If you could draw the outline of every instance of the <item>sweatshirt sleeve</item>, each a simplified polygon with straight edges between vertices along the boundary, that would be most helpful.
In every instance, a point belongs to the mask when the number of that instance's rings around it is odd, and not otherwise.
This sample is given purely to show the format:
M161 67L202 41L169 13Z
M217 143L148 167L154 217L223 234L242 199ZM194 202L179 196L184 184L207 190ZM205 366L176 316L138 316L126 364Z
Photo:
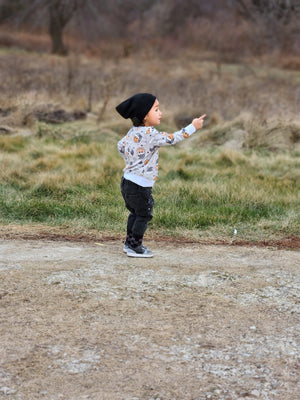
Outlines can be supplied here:
M149 144L153 147L161 147L170 145L174 145L186 139L190 136L196 131L195 127L191 124L180 130L180 131L170 134L169 134L165 132L160 132L155 129L156 128L151 128L150 134L149 137Z
M117 145L118 150L120 154L124 157L125 149L125 141L126 137L122 137L124 138L120 140Z

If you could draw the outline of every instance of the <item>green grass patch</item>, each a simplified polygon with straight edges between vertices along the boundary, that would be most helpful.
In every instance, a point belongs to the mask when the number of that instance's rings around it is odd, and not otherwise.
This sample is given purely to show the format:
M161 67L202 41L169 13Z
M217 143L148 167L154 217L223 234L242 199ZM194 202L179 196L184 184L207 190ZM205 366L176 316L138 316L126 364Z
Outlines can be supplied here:
M208 235L215 238L232 236L234 229L238 229L238 234L247 239L264 239L274 236L299 235L299 208L299 154L295 152L245 151L241 152L208 148L199 150L194 146L178 146L161 149L159 180L153 190L155 201L154 218L148 228L163 234L201 237ZM43 125L43 135L38 130L38 135L26 138L16 137L0 137L0 223L5 224L25 224L40 223L52 226L67 226L79 229L117 232L125 232L127 213L120 192L119 185L124 164L115 147L120 133L113 126L109 134L108 128L74 132L69 126L59 126L50 134L50 127Z

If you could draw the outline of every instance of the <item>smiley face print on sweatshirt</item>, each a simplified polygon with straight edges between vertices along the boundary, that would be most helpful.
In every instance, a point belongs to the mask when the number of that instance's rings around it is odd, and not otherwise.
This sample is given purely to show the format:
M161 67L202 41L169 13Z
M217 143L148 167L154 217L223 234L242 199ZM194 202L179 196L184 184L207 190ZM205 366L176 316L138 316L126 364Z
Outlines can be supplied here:
M137 148L137 154L139 159L143 159L145 156L145 149L141 147Z

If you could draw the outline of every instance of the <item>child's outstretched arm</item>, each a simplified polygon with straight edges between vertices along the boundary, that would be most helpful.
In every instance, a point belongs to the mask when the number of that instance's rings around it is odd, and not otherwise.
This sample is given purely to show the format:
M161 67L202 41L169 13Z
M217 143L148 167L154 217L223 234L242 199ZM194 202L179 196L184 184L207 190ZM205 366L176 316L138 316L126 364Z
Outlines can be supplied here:
M206 114L203 115L198 118L193 119L192 123L196 130L201 129L203 126L204 119L206 116Z
M170 145L174 145L178 143L187 138L197 130L202 128L204 120L206 113L200 117L193 119L192 123L179 131L172 134L169 134L165 132L161 132L157 131L153 126L146 131L149 135L149 142L150 146L160 147Z

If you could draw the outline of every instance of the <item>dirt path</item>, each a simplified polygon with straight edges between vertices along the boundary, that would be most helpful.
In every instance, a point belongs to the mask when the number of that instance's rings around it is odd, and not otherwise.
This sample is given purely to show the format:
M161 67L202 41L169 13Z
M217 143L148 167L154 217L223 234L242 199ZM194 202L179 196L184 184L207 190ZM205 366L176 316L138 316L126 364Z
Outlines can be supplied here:
M46 399L145 400L264 399L295 400L299 398L300 342L299 297L300 281L299 277L300 251L278 250L266 248L193 245L176 246L148 243L156 256L152 259L141 260L128 258L122 251L120 242L87 243L54 241L6 240L0 241L0 398L24 400Z

